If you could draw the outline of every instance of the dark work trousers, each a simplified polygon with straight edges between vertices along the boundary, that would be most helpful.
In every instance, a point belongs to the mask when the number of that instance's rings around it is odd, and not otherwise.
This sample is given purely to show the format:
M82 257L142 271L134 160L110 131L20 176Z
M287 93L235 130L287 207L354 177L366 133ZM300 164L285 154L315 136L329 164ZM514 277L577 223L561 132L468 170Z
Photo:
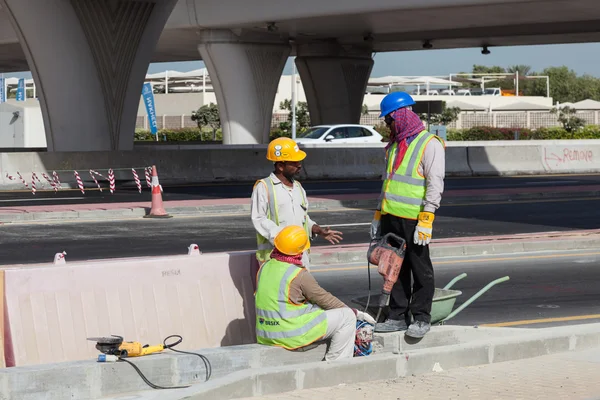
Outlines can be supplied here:
M380 227L382 236L391 232L397 234L406 241L407 249L397 283L392 287L389 318L396 320L408 319L407 311L410 311L415 321L430 323L431 318L430 314L435 287L433 266L430 258L429 245L423 246L414 244L414 233L418 221L397 217L389 214L381 215ZM411 286L411 274L415 284Z

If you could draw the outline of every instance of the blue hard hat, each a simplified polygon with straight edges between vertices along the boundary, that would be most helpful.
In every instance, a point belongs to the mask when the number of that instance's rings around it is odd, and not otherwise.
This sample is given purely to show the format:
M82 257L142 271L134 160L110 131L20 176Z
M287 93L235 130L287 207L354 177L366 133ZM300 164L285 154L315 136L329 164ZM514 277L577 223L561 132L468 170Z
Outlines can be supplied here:
M414 100L409 94L405 92L397 91L389 94L384 97L380 104L381 113L380 118L385 116L394 111L401 108L410 106L415 104Z

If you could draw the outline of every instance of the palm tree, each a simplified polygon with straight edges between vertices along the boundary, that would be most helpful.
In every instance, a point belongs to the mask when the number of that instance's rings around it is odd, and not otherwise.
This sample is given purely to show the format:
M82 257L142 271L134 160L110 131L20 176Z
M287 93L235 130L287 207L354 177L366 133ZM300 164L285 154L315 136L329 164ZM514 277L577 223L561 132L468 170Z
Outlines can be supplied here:
M527 76L529 75L531 71L531 67L527 65L516 65L508 67L507 70L508 73L515 73L518 71L520 76Z
M507 68L507 72L514 74L516 79L516 74L518 71L519 79L519 92L529 92L530 86L531 81L522 81L525 77L530 75L531 71L531 67L527 65L514 65Z

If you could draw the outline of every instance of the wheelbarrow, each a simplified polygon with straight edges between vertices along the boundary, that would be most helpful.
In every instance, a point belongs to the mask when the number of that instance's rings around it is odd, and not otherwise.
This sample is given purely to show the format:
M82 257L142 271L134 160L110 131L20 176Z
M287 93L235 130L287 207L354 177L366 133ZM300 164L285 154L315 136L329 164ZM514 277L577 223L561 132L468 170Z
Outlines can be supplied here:
M502 277L489 283L457 308L453 310L457 297L463 293L458 290L451 290L452 286L457 282L466 277L467 273L463 273L453 278L444 288L435 288L431 311L431 324L437 324L442 325L447 321L454 317L494 286L498 284L510 280L509 276ZM366 308L368 303L367 312L372 315L376 315L378 310L378 295L371 299L366 296L352 300L352 302Z

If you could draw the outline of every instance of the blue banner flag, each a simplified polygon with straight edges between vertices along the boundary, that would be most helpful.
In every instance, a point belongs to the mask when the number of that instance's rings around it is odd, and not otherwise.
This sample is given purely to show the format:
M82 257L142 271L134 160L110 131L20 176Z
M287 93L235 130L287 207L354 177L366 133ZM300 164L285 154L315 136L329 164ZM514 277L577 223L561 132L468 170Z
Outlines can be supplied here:
M157 121L155 105L154 97L151 83L145 83L143 87L142 93L149 121L150 130L153 135L156 135L157 131Z
M6 102L5 83L5 78L1 77L0 78L0 103Z
M16 99L18 101L25 101L25 80L26 79L22 78L18 80L18 85Z

